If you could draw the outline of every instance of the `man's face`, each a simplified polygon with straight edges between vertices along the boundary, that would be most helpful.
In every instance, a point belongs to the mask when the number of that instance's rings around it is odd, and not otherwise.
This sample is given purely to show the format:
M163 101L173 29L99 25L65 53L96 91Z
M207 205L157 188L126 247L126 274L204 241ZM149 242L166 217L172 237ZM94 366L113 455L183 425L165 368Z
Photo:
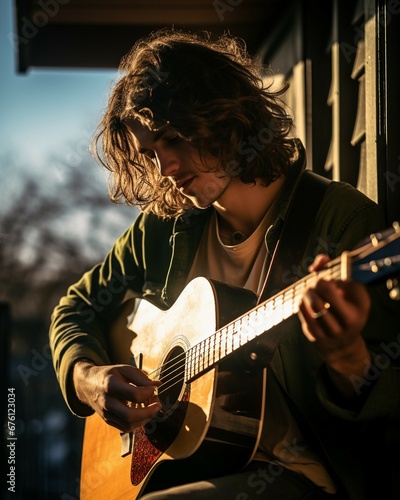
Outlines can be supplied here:
M127 122L138 151L151 159L158 169L161 175L168 178L174 186L198 208L205 208L212 204L221 197L232 181L219 167L218 160L210 155L202 155L188 142L182 139L172 131L166 128L158 131L151 131L135 119Z

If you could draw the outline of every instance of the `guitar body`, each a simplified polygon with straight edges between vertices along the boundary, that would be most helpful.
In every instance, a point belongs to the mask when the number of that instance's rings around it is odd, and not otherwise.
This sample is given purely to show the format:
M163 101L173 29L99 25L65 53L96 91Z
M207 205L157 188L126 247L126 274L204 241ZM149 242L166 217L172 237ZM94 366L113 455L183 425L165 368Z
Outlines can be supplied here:
M146 301L141 302L127 330L120 325L118 331L131 335L131 352L115 352L115 362L130 363L134 356L134 364L143 370L152 378L162 380L159 396L163 409L149 424L131 433L132 445L126 456L121 457L122 440L119 432L106 424L96 415L87 418L82 459L81 499L116 498L139 498L144 492L233 472L245 466L251 459L257 449L264 412L266 369L252 371L246 370L238 357L228 355L218 366L210 360L216 347L206 343L216 330L255 306L256 296L250 292L198 277L188 285L171 309L163 311ZM195 376L188 373L193 368Z

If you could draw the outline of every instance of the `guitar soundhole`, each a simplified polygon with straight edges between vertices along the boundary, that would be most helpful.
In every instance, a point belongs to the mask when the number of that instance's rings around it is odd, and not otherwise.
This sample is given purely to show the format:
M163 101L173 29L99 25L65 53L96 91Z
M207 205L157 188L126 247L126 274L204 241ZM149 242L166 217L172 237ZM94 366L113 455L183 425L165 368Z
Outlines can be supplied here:
M180 346L175 346L168 354L163 363L160 373L160 379L162 383L158 391L160 401L162 405L162 409L150 423L145 426L147 436L150 442L160 450L166 450L172 443L180 430L186 414L189 397L187 388L184 383L185 365L185 350Z
M184 381L185 355L183 348L178 346L173 348L166 358L164 362L160 377L162 385L159 391L160 400L162 404L164 413L171 413L175 406L181 395Z

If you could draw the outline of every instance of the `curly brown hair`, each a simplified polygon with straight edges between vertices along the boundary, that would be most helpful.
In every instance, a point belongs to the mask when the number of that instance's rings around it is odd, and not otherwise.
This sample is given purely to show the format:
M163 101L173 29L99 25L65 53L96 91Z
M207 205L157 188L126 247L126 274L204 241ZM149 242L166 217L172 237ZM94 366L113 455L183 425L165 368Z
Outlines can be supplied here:
M94 153L98 160L111 172L110 195L113 201L125 200L129 204L138 206L141 210L165 217L177 216L192 207L191 202L166 178L162 176L152 161L136 149L126 121L135 118L152 130L163 128L170 129L182 139L187 141L203 155L211 155L217 158L221 170L231 177L239 177L245 183L253 183L259 178L266 186L287 172L295 150L289 134L293 124L292 119L286 112L281 97L287 87L274 91L263 83L265 69L247 54L244 42L226 34L213 41L209 33L194 34L171 30L159 30L136 44L121 62L120 69L122 75L112 91L107 108L94 140Z

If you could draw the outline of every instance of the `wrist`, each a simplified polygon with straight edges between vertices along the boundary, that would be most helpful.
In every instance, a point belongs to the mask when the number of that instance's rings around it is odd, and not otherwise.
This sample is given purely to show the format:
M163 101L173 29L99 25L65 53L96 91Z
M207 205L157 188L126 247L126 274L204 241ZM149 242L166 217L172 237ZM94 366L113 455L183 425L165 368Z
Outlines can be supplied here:
M84 383L87 378L88 372L95 364L91 359L87 358L80 358L73 363L72 372L72 381L76 396L83 403L87 404L86 398L84 396L84 390L83 392Z

